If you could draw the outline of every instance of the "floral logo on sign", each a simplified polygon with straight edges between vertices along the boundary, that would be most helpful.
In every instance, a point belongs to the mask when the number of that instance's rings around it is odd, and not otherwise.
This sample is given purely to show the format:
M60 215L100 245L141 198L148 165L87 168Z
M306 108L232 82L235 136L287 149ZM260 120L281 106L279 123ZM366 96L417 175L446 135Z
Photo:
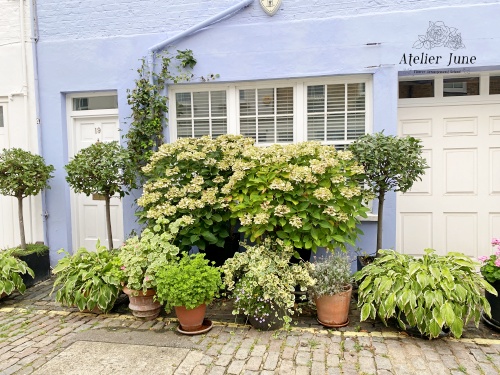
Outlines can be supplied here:
M465 45L463 44L461 35L456 28L446 26L442 21L433 22L429 21L429 26L425 35L419 35L418 40L414 43L413 48L420 49L422 48L431 49L435 47L446 47L455 50L465 48Z

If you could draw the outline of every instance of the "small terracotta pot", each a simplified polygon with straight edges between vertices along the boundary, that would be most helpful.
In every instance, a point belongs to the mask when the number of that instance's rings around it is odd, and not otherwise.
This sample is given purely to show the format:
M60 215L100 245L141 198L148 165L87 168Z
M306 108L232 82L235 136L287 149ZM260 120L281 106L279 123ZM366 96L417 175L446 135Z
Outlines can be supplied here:
M154 301L154 297L156 293L154 289L148 289L145 294L142 290L138 290L140 291L130 289L124 286L122 291L129 296L129 308L131 309L134 316L146 320L152 320L156 318L160 314L161 305L158 301Z
M176 306L174 307L176 315L183 330L189 332L193 332L201 329L204 319L206 311L206 304L203 304L193 309L189 310L182 306Z
M352 290L352 285L347 285L345 291L334 295L325 295L316 297L315 302L316 303L318 319L319 323L328 327L340 327L348 324L348 317L351 298Z

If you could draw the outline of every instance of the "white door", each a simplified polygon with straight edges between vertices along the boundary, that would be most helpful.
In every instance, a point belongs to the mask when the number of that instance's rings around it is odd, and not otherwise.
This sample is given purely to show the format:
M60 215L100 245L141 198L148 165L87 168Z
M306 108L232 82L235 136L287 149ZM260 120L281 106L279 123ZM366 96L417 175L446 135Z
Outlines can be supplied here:
M424 248L435 248L440 255L452 251L458 251L474 257L491 253L490 238L500 236L500 103L488 104L478 102L478 104L413 106L399 109L399 136L411 135L423 141L424 155L430 167L422 181L415 184L410 192L398 195L397 204L397 248L404 253L413 254L422 254Z
M95 249L96 241L100 239L102 245L107 246L107 238L105 208L105 202L97 197L90 196L88 197L83 194L73 194L73 228L76 228L73 232L75 248L85 247L89 250ZM98 117L83 117L73 118L73 153L75 154L80 150L89 146L98 141L102 142L119 141L119 122L117 116L100 116ZM123 242L124 235L123 230L123 220L121 200L117 197L111 199L111 222L113 237L113 243L116 248Z

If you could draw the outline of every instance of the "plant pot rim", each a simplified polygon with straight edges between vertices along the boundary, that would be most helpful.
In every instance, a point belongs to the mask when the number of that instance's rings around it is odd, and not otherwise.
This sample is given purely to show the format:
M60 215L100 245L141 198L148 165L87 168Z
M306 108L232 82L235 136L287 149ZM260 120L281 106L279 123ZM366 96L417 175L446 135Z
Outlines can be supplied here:
M347 293L351 291L352 291L352 284L348 284L344 285L344 290L340 292L332 294L327 294L315 295L315 298L329 297L342 294Z
M139 296L151 296L156 294L156 290L151 288L146 290L146 292L145 292L141 289L137 290L128 288L127 286L123 286L122 289L124 293L128 295Z

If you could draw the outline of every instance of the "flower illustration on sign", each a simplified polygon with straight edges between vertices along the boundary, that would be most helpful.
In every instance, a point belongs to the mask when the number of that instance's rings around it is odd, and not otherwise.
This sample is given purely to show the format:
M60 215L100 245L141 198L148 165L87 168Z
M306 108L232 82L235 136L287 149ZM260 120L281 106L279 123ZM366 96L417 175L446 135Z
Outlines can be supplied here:
M418 40L414 43L413 48L419 49L423 48L427 49L431 49L435 47L446 47L455 50L465 48L465 45L463 44L461 35L456 28L446 26L442 21L433 22L429 21L429 26L425 35L419 35Z

